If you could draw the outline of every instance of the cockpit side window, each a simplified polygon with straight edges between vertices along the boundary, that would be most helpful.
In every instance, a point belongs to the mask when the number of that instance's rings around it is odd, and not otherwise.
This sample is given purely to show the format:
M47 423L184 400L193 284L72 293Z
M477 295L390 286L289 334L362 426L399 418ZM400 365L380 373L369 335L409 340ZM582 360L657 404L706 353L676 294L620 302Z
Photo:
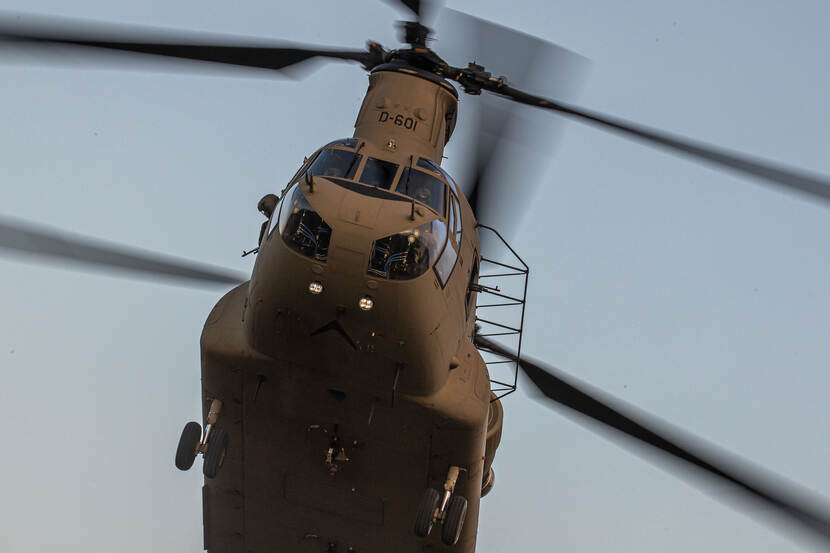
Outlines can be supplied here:
M353 152L339 149L323 149L311 165L309 169L313 176L346 178L352 180L361 162L362 156Z
M302 165L284 187L278 196L279 202L276 208L267 222L267 227L268 238L271 235L280 210L281 203L292 184L296 183L300 176L306 173L311 165L315 162L321 151L316 152L310 157L305 158Z
M445 208L446 188L445 184L439 179L425 172L407 167L403 170L396 192L403 194L427 205L443 216L446 212Z
M393 185L399 166L394 163L370 157L371 158L367 158L365 166L359 180L361 183L389 190Z
M456 244L460 247L462 243L462 226L460 204L455 194L451 193L450 195L452 204L456 217L454 235L455 240Z
M442 287L445 287L449 279L456 264L458 253L452 240L447 240L445 247L435 266L435 271L438 277Z
M461 231L461 223L459 215L459 208L458 201L453 193L450 193L450 205L448 211L448 229L449 237L445 247L435 267L435 271L438 277L442 287L445 287L452 273L457 261L460 247Z
M417 166L439 174L449 183L450 187L457 196L459 192L457 185L450 175L437 164L425 158L419 158L417 162Z
M456 201L453 194L450 194L450 205L447 212L448 227L448 231L450 235L455 235L458 226L460 226L458 222L457 212Z

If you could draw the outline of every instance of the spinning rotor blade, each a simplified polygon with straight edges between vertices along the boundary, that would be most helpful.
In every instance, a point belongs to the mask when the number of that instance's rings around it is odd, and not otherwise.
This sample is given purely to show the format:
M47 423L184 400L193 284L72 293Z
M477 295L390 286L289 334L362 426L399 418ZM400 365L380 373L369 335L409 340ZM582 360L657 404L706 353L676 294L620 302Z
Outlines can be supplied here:
M633 409L550 367L521 358L518 365L543 395L554 403L565 407L671 456L675 461L682 460L700 469L717 482L728 483L769 507L823 542L825 546L830 545L830 511L814 499L770 474L765 475L747 463L703 443L690 435L671 428L667 423L641 413L635 414ZM515 360L515 355L505 347L476 335L475 344L499 355Z
M537 167L549 160L551 150L555 145L561 120L540 118L525 107L506 103L490 94L468 99L468 103L475 104L477 114L471 119L477 127L465 157L469 159L465 190L469 202L477 218L486 217L489 206L500 205L499 210L523 209L541 183L539 179L521 179L512 183L508 194L500 183L494 186L487 184L492 177L499 178L502 170L515 169L531 162ZM568 99L573 98L575 90L579 88L587 63L585 58L565 48L528 34L453 9L443 9L438 30L443 29L445 38L442 43L456 58L476 60L498 75L509 71L511 83L518 87L548 90L554 97ZM520 197L524 205L504 206Z
M418 17L421 15L421 0L389 0L390 3L396 3L401 5L409 9L412 13Z
M168 281L190 281L200 285L208 284L237 285L247 280L243 276L221 269L170 256L136 250L83 237L73 236L57 231L34 226L30 224L0 219L0 248L14 252L47 258L54 263L59 264L63 261L92 266L99 270L117 270L135 274L146 279Z
M419 22L428 22L434 19L435 15L443 4L442 0L383 0L388 4L396 6L402 6L414 14Z
M494 80L489 80L481 88L521 103L554 111L564 115L644 142L651 145L664 148L710 164L755 177L789 191L794 191L825 202L830 202L830 179L784 167L773 163L684 138L624 120L529 94Z
M162 56L184 60L210 62L232 66L280 70L317 58L324 58L355 61L370 67L377 57L368 51L354 50L336 50L281 43L277 45L261 41L243 43L239 38L175 33L148 28L138 28L90 23L70 20L2 14L0 18L0 47L6 42L11 44L83 46L115 51ZM178 35L189 37L185 40L174 37Z

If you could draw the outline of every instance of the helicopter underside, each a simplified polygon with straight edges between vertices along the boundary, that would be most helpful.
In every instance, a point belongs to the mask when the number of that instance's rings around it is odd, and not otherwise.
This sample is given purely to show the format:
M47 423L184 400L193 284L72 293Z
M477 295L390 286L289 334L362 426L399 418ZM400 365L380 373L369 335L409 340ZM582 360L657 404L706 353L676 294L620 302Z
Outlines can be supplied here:
M247 284L228 292L209 316L202 337L202 373L205 420L212 399L223 401L217 425L229 436L223 462L215 478L206 478L203 492L205 549L217 553L254 552L341 553L474 552L489 400L489 384L475 348L466 340L459 353L464 362L454 370L443 389L429 397L407 397L394 391L394 382L389 382L386 394L354 384L347 374L295 364L290 351L280 360L258 354L247 346L241 320ZM413 529L421 498L428 486L441 491L451 465L462 469L453 493L467 498L467 514L457 545L442 544L440 527L425 539L414 536ZM338 348L342 340L334 332L312 337L295 347Z

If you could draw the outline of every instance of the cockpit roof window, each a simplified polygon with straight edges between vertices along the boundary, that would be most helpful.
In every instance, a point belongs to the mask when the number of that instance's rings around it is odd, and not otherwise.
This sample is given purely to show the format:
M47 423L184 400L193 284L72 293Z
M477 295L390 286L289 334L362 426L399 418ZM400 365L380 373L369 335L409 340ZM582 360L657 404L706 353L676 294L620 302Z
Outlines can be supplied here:
M403 194L427 205L436 211L443 217L445 213L445 202L446 194L445 190L446 186L444 182L432 175L419 170L406 167L402 174L395 192Z
M336 149L323 149L311 165L309 169L313 176L346 178L352 180L361 162L362 156L355 153L344 150Z
M440 166L439 166L433 162L425 158L419 158L417 162L418 167L430 170L434 172L441 173Z
M337 146L341 146L354 149L358 144L358 140L354 138L343 138L345 139L340 139L333 141L326 145L326 147Z
M398 165L394 163L370 157L366 161L363 171L359 179L361 183L389 190L394 182L398 169Z

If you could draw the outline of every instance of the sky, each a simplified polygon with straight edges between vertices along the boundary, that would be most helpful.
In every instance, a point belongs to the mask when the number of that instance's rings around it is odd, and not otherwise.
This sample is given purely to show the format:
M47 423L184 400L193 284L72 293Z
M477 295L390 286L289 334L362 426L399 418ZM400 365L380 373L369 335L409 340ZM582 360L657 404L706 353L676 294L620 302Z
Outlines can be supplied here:
M574 123L557 124L557 147L505 176L503 204L486 223L505 230L531 268L524 352L830 498L828 420L830 277L830 208ZM172 461L181 426L199 416L199 337L204 319L224 290L187 288L59 269L3 258L0 262L0 414L3 436L0 550L7 553L192 552L201 551L200 472L177 472ZM299 82L252 73L227 77L204 71L121 71L4 63L0 67L0 214L247 272L253 261L240 253L254 246L261 221L255 205L264 193L279 191L307 154L334 138L350 136L367 80L362 69L336 63ZM532 0L512 2L452 1L449 6L555 42L591 60L577 100L583 106L820 173L830 174L830 77L827 72L829 5L820 1L729 0L725 2ZM496 487L482 504L478 552L529 551L683 553L706 551L791 553L803 546L646 461L527 397L529 384L520 380L520 391L505 400L505 432L495 461ZM398 44L392 23L402 15L383 2L167 1L3 1L2 9L360 48L368 37L388 46ZM461 173L463 142L449 146L445 168ZM540 183L518 206L514 183ZM458 137L473 121L462 97ZM434 47L457 66L467 63L442 51L440 37Z

